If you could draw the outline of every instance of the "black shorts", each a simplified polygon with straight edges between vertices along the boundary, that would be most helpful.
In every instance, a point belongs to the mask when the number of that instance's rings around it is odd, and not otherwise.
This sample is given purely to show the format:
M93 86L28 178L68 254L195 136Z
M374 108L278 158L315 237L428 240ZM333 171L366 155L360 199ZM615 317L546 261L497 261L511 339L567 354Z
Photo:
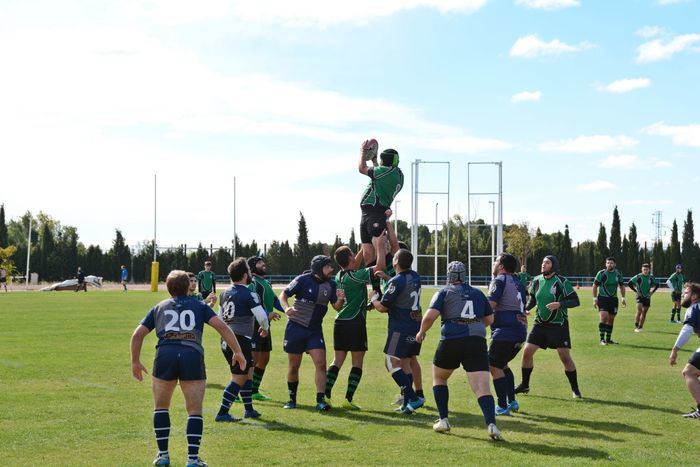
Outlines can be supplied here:
M156 352L153 369L153 376L160 379L169 381L174 380L190 381L195 380L206 380L206 374L204 356L197 349L188 346L173 344L159 346Z
M231 365L231 358L233 354L232 349L222 340L222 352L230 368L231 374L236 375L244 375L248 374L248 370L255 364L252 357L252 352L251 339L241 335L235 334L241 348L243 355L246 360L246 366L245 371L241 369L239 364Z
M619 302L617 297L610 297L598 296L598 307L599 311L605 311L612 315L617 315L618 311Z
M384 354L398 358L407 358L419 355L420 354L421 344L415 341L415 334L408 334L389 330L384 350Z
M505 368L510 361L513 360L523 346L524 342L508 341L502 341L492 341L488 352L489 362L490 366L501 369Z
M671 292L671 296L673 302L682 300L681 299L681 293L679 292Z
M270 352L272 349L272 345L271 330L268 330L268 335L265 337L260 336L259 331L260 327L256 320L254 330L254 332L251 343L252 351L257 352Z
M204 290L200 291L200 293L202 295L202 299L205 299L214 291L210 290Z
M692 365L699 370L700 370L700 348L699 350L693 353L691 357L688 361L688 363Z
M336 320L334 326L334 350L339 351L344 351L359 352L368 350L367 339L367 332L366 323L362 320Z
M527 338L527 342L538 346L543 349L552 348L571 348L569 325L567 320L563 325L535 323Z
M6 277L0 277L0 283L6 283Z
M386 223L387 219L383 208L376 209L374 208L367 209L366 207L362 207L362 213L360 225L360 235L361 243L372 243L372 237L380 237L386 228Z
M650 306L650 298L648 297L637 297L636 299L636 303L640 304L644 307L649 308Z
M489 371L489 355L485 338L472 336L462 338L442 340L439 343L434 356L433 363L435 366L443 369L457 369L461 364L466 372L485 371Z

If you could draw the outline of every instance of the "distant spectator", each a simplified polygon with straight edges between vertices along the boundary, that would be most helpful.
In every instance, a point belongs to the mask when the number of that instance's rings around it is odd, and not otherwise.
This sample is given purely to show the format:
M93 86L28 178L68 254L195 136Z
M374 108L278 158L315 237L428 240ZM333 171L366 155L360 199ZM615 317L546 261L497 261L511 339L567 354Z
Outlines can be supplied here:
M76 287L75 292L77 292L82 289L87 293L87 289L85 279L85 275L82 271L81 267L78 267L77 274L76 272L76 277L78 281L78 283Z
M126 292L127 290L128 270L125 265L122 265L121 268L120 278L121 280L121 284L123 287L123 291Z

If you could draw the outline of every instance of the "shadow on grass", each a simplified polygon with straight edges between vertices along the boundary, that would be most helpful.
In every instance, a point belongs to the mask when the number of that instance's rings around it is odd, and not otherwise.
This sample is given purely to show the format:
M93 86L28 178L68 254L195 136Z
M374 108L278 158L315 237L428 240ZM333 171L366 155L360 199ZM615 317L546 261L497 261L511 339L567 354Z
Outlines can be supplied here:
M632 409L637 410L643 410L656 411L673 415L679 415L680 413L678 410L666 407L652 406L636 402L626 401L604 400L586 397L576 402L578 404L594 404ZM527 397L531 397L554 400L569 401L569 399L557 398L549 396L540 396L535 395Z
M624 347L628 347L642 349L651 350L664 351L670 353L670 347L651 346L634 344L624 344Z
M490 446L494 449L503 449L518 452L536 454L546 456L552 456L570 458L582 458L600 460L607 459L610 457L608 453L604 451L596 449L584 447L574 447L552 446L538 443L516 442L511 443L507 441L507 433L503 433L507 442L494 442L486 438L479 438L471 436L452 434L446 435L471 440L480 441Z
M529 420L536 422L552 423L561 426L576 426L598 431L605 431L613 433L630 433L647 435L652 436L662 436L661 434L650 432L636 426L626 424L612 421L594 421L571 418L566 418L547 415L525 413L521 412L520 415Z
M225 386L221 384L217 383L206 383L206 389L215 389L224 390L225 388Z
M286 434L291 433L301 435L317 436L328 440L341 441L353 441L352 437L329 430L325 429L314 429L297 425L286 424L276 420L274 421L266 421L258 425L268 430L284 432Z
M410 415L392 411L392 409L385 411L361 410L363 411L347 410L334 408L327 416L338 418L344 418L349 420L388 426L406 426L408 425L431 429L437 415L427 413L420 411Z

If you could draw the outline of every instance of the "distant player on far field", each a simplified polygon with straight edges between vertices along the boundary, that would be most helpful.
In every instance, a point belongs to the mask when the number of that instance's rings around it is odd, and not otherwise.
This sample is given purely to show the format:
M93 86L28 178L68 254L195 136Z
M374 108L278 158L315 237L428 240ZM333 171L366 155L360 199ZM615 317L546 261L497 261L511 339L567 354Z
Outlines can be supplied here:
M675 272L670 276L666 283L671 291L671 296L673 304L672 312L670 322L675 323L681 323L681 317L680 313L681 309L681 294L683 289L684 279L682 271L682 264L677 264L675 268ZM677 312L677 321L675 318Z
M623 306L626 306L624 279L622 273L616 269L616 260L612 257L607 257L605 263L605 269L598 271L594 279L592 291L594 308L598 309L600 313L599 334L600 332L600 345L617 344L612 339L613 326L615 318L618 312L618 305L617 290L619 286Z
M207 261L203 264L205 269L199 272L197 276L199 291L204 300L211 294L216 292L216 280L215 273L211 271L212 265L211 261Z
M700 284L696 283L689 283L685 285L682 294L682 306L687 308L684 319L683 326L673 347L669 360L671 365L675 365L677 361L678 352L688 341L694 332L700 338ZM690 359L684 368L682 373L689 391L697 404L695 409L690 412L683 415L684 418L700 419L700 347L692 355Z
M438 317L442 318L441 337L433 361L433 391L440 417L433 426L435 432L448 432L451 428L448 418L448 405L449 395L447 381L455 370L461 365L467 374L467 378L482 411L489 435L493 440L502 440L501 434L495 423L495 403L490 391L489 360L486 339L486 327L494 322L493 312L488 300L481 291L466 284L466 269L463 263L455 261L449 264L447 270L447 286L434 294L428 310L422 320L419 331L416 336L416 342L421 343L425 338L426 334Z
M641 270L641 274L637 274L628 281L628 285L636 294L637 311L635 317L635 332L641 332L650 306L651 297L659 287L655 277L650 274L651 269L649 263L643 263Z
M120 276L120 282L123 287L123 291L126 292L127 290L128 271L125 265L121 265Z
M195 274L191 272L187 272L189 280L189 284L188 295L200 301L202 301L212 308L215 304L217 299L215 294L210 294L205 301L201 294L197 292L197 278Z
M7 287L7 272L5 268L0 267L0 285L4 286L5 292L8 292Z
M85 281L85 275L81 268L82 267L78 267L76 275L76 278L78 282L75 291L76 292L80 291L81 289L87 292L87 285Z
M213 327L233 350L232 363L245 367L246 361L234 334L215 314L209 307L188 295L189 280L185 271L173 270L166 279L166 286L171 297L155 305L137 327L131 338L131 357L132 375L141 382L146 369L139 360L144 337L155 328L158 340L152 380L154 403L153 424L159 453L153 463L157 466L169 466L170 462L168 446L170 430L169 408L173 393L179 381L188 415L186 430L188 449L188 467L202 467L208 465L199 458L199 451L203 430L202 406L206 385L206 375L202 342L203 327L205 323Z
M538 349L556 348L572 390L574 398L581 398L581 393L578 386L576 366L570 354L571 344L568 317L568 309L581 305L579 299L569 280L558 274L559 265L558 260L554 255L548 255L542 261L541 270L542 274L533 278L526 310L536 309L535 323L529 334L524 348L522 362L522 381L515 389L515 393L528 393L530 389L529 384L534 365L534 355Z
M527 271L526 265L524 263L521 267L520 271L517 275L518 278L525 291L526 295L527 295L532 277L531 277Z

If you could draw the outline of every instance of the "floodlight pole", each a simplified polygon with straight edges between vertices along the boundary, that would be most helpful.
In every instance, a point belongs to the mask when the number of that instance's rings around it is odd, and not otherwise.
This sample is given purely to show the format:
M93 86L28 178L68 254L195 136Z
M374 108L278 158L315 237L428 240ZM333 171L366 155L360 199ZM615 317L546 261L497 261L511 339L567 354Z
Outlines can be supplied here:
M233 231L234 235L233 242L233 258L235 261L236 255L236 234L237 236L236 229L236 178L234 175L233 180Z
M417 271L418 267L417 261L418 255L418 195L419 165L421 161L420 159L416 159L411 165L411 178L412 182L411 201L412 210L411 221L411 249L413 260L412 269Z
M503 252L503 198L502 175L502 169L503 165L502 161L497 162L499 174L498 207L498 215L497 238L497 247L498 245L497 253L500 254Z
M437 287L438 285L438 226L438 207L439 203L437 201L435 204L435 229L434 252L434 286Z
M32 216L30 212L29 219L28 241L27 244L27 254L26 275L25 286L28 288L30 281L29 270L30 272L30 262L31 242L32 220Z
M495 261L496 251L495 242L496 242L495 235L495 202L493 201L489 201L489 205L490 203L492 207L492 213L491 236L491 247L492 265Z

